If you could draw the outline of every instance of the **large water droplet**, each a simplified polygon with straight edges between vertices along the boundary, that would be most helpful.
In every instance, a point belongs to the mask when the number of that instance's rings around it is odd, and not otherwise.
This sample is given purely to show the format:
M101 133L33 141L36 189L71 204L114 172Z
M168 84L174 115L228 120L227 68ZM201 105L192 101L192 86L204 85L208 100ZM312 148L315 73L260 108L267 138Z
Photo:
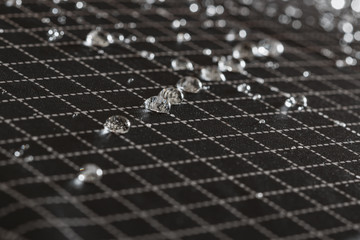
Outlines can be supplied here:
M131 124L131 123L126 117L119 115L115 115L110 117L109 117L104 124L104 129L109 132L118 133L122 134L126 133L130 130Z
M230 56L223 56L219 59L218 63L218 67L220 71L239 72L243 72L246 65L246 63L244 60L240 59L239 60L235 59Z
M195 93L199 92L202 88L202 84L200 80L197 78L188 76L183 78L178 81L176 87L183 91L191 93Z
M176 71L181 70L190 70L190 71L194 70L194 66L193 66L192 62L184 58L180 57L175 59L174 58L171 62L171 64L172 68Z
M77 177L81 182L93 182L98 180L102 178L103 172L101 168L94 164L85 164L84 166L80 168L80 172Z
M254 57L259 55L258 52L257 46L254 43L250 42L243 42L241 43L236 45L233 49L233 50L232 54L235 59L250 59Z
M162 89L162 90L159 94L159 96L166 100L172 105L180 104L183 101L184 97L183 93L179 89L175 88L164 88L166 89Z
M241 84L237 86L237 91L240 92L247 94L248 93L251 91L251 86L245 83Z
M89 32L84 43L84 45L88 46L105 47L109 46L110 42L112 42L113 42L112 37L113 36L109 33L101 30L91 30L93 31ZM110 41L109 40L110 38Z
M183 33L181 32L177 34L177 42L181 43L182 42L186 42L191 40L191 35L188 33Z
M170 102L159 96L153 96L149 98L144 102L145 109L147 109L154 112L163 113L169 113L171 108L171 106Z
M226 81L226 78L224 74L215 66L208 66L202 68L200 74L201 79L205 80L206 81Z
M57 28L53 28L49 29L47 33L48 39L51 42L59 40L64 37L64 31L56 29Z
M275 39L269 39L266 39L259 41L258 46L258 53L262 56L276 57L280 55L284 52L284 48L283 44L279 41Z

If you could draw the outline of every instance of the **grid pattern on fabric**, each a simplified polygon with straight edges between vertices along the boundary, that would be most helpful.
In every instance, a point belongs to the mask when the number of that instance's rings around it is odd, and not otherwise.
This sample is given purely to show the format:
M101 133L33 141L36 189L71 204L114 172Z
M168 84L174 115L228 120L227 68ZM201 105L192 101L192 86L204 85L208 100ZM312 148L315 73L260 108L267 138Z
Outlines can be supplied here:
M352 239L359 237L359 224L360 170L358 166L360 143L359 136L360 76L359 67L336 69L333 62L319 53L325 47L340 55L335 34L325 33L315 26L305 25L298 31L263 16L252 9L248 17L224 16L230 26L203 28L197 14L189 12L187 2L173 1L154 4L152 8L142 9L139 3L122 0L87 1L88 10L74 10L74 2L64 2L57 5L50 1L25 1L20 8L0 6L0 91L0 235L2 239L70 239L75 240L124 239ZM265 68L268 58L252 61L246 65L250 76L226 72L227 82L207 82L208 88L197 94L187 94L184 104L172 107L170 115L146 112L141 105L145 99L156 94L164 87L174 85L181 77L194 74L193 72L174 72L170 66L171 59L181 55L191 60L198 71L203 66L214 64L209 56L203 54L203 49L211 49L213 55L230 54L234 43L225 42L224 35L239 24L251 29L250 40L257 40L272 36L285 44L285 53L275 61L281 65L278 69ZM98 25L109 31L135 35L138 40L129 44L113 45L102 49L83 45L86 34ZM133 124L131 130L125 135L110 134L105 137L99 134L105 119L116 114L127 116ZM286 98L269 89L270 85L284 92L307 95L310 107L302 111L292 110L285 115L279 112ZM104 170L102 181L77 185L73 181L80 167L87 163L95 163ZM171 21L186 17L188 25L180 31L190 32L192 40L181 44L176 43L176 31L171 28ZM237 84L250 83L253 92L261 94L262 98L255 101L236 90ZM48 43L46 33L54 25L66 32L63 38L55 42ZM66 24L61 26L49 12L54 7L59 8L62 14L67 16ZM154 52L155 60L143 59L138 53L144 50ZM15 158L13 153L26 143L29 147L21 157ZM156 38L155 44L144 41L149 34ZM114 25L119 22L126 23L122 29L115 29ZM304 71L312 72L308 78L303 76ZM49 23L40 20L45 17L51 17ZM77 23L77 17L83 17L83 23ZM336 121L345 123L346 127L337 125ZM134 28L127 23L137 23ZM264 79L264 83L259 83L258 78Z

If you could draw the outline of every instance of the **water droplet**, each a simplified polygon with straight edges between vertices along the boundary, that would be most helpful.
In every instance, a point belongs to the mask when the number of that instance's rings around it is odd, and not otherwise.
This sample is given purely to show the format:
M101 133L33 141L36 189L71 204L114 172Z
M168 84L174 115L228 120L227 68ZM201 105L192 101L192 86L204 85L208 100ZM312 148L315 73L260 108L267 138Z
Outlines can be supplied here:
M75 118L79 116L79 113L77 112L73 114L72 117L73 118Z
M186 25L187 21L184 19L177 19L173 21L171 25L173 29L177 29L181 27L184 27Z
M197 78L188 76L181 79L177 82L176 87L183 91L191 93L195 93L199 92L202 88L202 84L201 81Z
M129 78L127 82L129 84L131 84L134 80L134 78Z
M191 3L189 7L189 10L194 13L197 12L198 12L199 8L199 5L196 3Z
M180 32L182 33L178 33L176 39L178 40L176 41L180 43L183 42L187 42L191 40L191 35L188 33L184 33Z
M51 42L59 40L64 37L64 31L56 29L57 28L53 28L49 29L47 33L48 39Z
M272 39L268 38L270 39L265 39L260 41L258 44L258 53L262 56L276 57L280 55L284 52L284 48L283 44L279 41L275 39Z
M231 29L226 35L225 37L226 41L232 42L232 41L245 39L247 36L247 31L246 29L234 30L236 29Z
M86 7L86 3L82 1L78 1L77 3L76 1L76 8L80 10L81 9L85 8Z
M151 36L147 36L146 38L146 42L153 43L157 42L156 41L155 37Z
M263 198L263 193L259 192L260 193L256 193L255 197L259 199Z
M153 96L149 98L144 102L145 109L147 109L154 112L163 113L169 113L171 108L171 104L165 99L159 96Z
M67 20L66 16L59 16L57 19L58 23L62 25L65 25Z
M246 63L244 60L240 59L235 59L230 56L224 57L226 56L223 56L219 59L218 63L218 67L220 71L239 72L243 72L246 65Z
M342 127L346 127L346 123L336 120L334 121L335 125Z
M308 71L304 71L303 74L304 77L309 77L311 74L312 73Z
M176 71L181 70L190 70L190 71L194 70L194 66L193 66L192 62L184 58L180 57L175 59L174 58L171 62L171 64L172 68Z
M211 49L205 48L206 49L202 49L204 50L202 51L204 55L207 55L208 56L212 54L212 50Z
M151 127L153 125L149 123L146 123L145 126L147 127Z
M226 78L224 74L215 66L208 66L202 68L200 74L201 79L205 80L206 81L226 81Z
M272 61L269 61L265 63L265 67L268 68L275 69L279 68L279 63L276 63Z
M16 7L20 7L22 4L22 0L6 0L5 5L8 7L14 7L12 6Z
M172 105L180 104L183 100L184 99L184 95L183 95L182 91L176 88L174 88L170 87L172 88L168 88L162 89L162 90L159 94L159 96L166 100Z
M288 109L289 108L293 107L298 106L298 110L302 110L303 108L307 107L307 99L304 95L300 95L298 96L292 96L287 99L286 98L285 105Z
M261 124L265 124L267 122L263 119L260 119L259 122Z
M109 117L104 124L104 129L109 132L117 133L122 134L126 133L130 130L131 124L131 122L126 117L119 115L115 115L110 117Z
M44 23L50 23L50 18L45 17L41 19L41 22Z
M245 83L241 84L237 86L237 91L240 92L247 94L248 93L251 91L251 86Z
M24 144L22 145L21 145L19 149L14 152L14 156L16 157L20 157L24 155L25 151L29 149L30 147L30 145L28 144Z
M260 94L254 94L252 98L254 100L260 100L262 97L262 95Z
M113 36L109 33L101 30L92 30L92 31L88 33L86 39L84 43L85 46L108 47L111 41L112 42L115 40L111 40ZM110 42L109 41L110 38Z
M80 171L77 177L78 180L82 182L93 182L101 179L103 172L101 168L94 164L85 164L84 166L80 168Z
M259 55L257 46L254 43L250 42L243 42L241 43L236 45L233 49L233 50L232 54L235 59L250 59L254 57Z
M153 60L155 58L155 54L151 52L145 51L141 51L140 54L141 56L148 59L149 60Z

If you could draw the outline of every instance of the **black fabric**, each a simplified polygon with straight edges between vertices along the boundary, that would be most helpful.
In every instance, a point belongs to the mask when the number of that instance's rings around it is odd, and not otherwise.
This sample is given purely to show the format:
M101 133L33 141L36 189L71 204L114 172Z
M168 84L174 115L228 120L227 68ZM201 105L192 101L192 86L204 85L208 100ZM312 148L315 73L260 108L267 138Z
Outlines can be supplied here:
M21 7L7 7L0 2L0 102L0 239L62 240L139 239L145 240L158 239L358 239L360 183L359 152L360 148L359 135L359 67L336 68L334 61L319 54L324 47L339 53L336 33L328 33L304 22L301 30L295 30L250 8L250 16L232 16L227 13L219 17L227 20L228 26L205 28L201 26L203 9L198 13L190 13L187 1L156 2L152 7L141 2L106 0L102 1L90 0L84 10L75 9L74 2L70 1L56 5L51 1L24 1ZM186 94L184 103L172 107L171 114L158 114L145 111L142 105L145 99L158 93L163 87L172 86L183 76L197 75L201 66L212 64L212 56L203 55L203 49L211 49L214 56L231 54L234 43L227 42L224 37L229 29L245 25L250 31L247 39L255 41L271 36L285 43L285 53L277 59L255 59L247 63L248 76L236 73L226 73L227 82L205 82L207 88L196 94ZM101 48L83 46L86 34L100 25L108 31L137 36L137 41ZM133 125L125 135L109 134L105 136L101 134L102 125L108 117L119 114L128 117ZM292 109L285 114L280 113L286 97L275 91L271 91L270 87L277 87L282 92L307 95L309 107L300 111ZM100 181L78 185L74 182L80 167L87 163L95 163L103 169L104 175ZM171 70L170 61L181 54L194 62L195 68L193 72ZM65 32L63 39L53 42L48 42L46 33L50 27L57 27ZM236 86L243 83L251 84L253 94L261 94L262 98L257 100L237 91ZM178 44L175 36L179 31L191 33L192 41ZM64 26L50 12L52 8L58 8L68 18ZM187 25L177 30L171 29L171 21L186 17ZM145 50L155 53L155 60L143 59L138 52ZM267 67L267 61L277 62L281 67L274 69ZM156 38L156 43L148 43L145 38L150 35ZM114 23L123 22L123 29L114 29ZM312 72L308 78L303 76L304 71ZM83 17L83 24L76 21L78 17ZM40 21L51 16L50 22ZM20 157L13 156L18 151Z

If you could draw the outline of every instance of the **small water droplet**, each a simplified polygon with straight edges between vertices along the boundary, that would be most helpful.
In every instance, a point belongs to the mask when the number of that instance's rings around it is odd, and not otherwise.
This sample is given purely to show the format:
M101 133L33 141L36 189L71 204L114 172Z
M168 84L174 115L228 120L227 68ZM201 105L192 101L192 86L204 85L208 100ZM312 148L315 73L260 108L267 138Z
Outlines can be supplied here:
M279 68L279 63L276 63L272 61L269 61L265 63L265 67L268 68L275 69Z
M201 78L202 79L206 81L226 81L226 78L224 74L215 66L209 66L201 68L200 76Z
M252 98L254 100L260 100L262 97L262 95L260 94L254 94Z
M29 149L30 147L30 145L28 144L24 144L22 145L21 145L19 149L14 152L14 156L16 157L20 157L24 155L25 151Z
M148 59L149 60L153 60L155 58L155 54L151 52L145 51L146 50L140 52L140 54L141 56Z
M254 57L259 55L257 46L254 43L250 42L243 42L241 43L236 45L233 49L233 50L232 54L235 59L250 59Z
M173 20L173 21L171 25L173 29L178 29L178 28L186 26L187 21L184 19L177 19Z
M134 80L134 78L129 78L127 81L128 84L131 84Z
M58 23L62 25L65 25L67 20L67 17L65 16L59 16L57 19Z
M85 8L86 7L86 3L82 1L78 1L77 3L76 1L76 8L80 10L81 9Z
M102 30L95 29L97 30L93 30L88 33L86 39L84 43L85 47L86 46L107 47L113 40L111 40L113 36L109 33ZM110 43L109 41L110 39Z
M260 119L259 122L261 124L265 124L267 122L263 119Z
M155 43L156 41L155 37L153 36L147 36L146 38L146 42L151 43Z
M168 88L162 89L162 90L159 94L159 96L166 100L172 105L180 104L183 101L184 97L183 93L179 89L170 87L172 88Z
M5 3L6 6L9 7L20 7L22 4L22 0L6 0Z
M144 125L147 127L151 127L153 125L149 123L148 123Z
M49 29L47 33L48 39L51 42L59 40L64 37L64 31L56 29L57 28L53 28Z
M309 77L311 74L312 73L308 71L304 71L303 74L304 77Z
M247 36L247 30L245 29L235 30L237 29L231 29L226 35L225 37L226 41L232 42L232 41L245 39Z
M334 121L335 125L342 127L346 127L346 123L336 120Z
M110 117L109 117L104 124L104 129L109 132L117 133L122 134L126 133L130 130L131 124L131 122L126 117L119 115L115 115Z
M84 166L80 168L80 171L77 177L78 180L82 182L93 182L101 179L102 175L103 175L103 171L101 168L94 164L85 164Z
M260 193L256 193L255 197L259 199L263 198L263 193L259 192Z
M201 81L197 78L188 76L181 79L177 82L176 87L183 91L191 93L195 93L199 92L202 88L202 84Z
M77 112L73 114L72 117L73 118L75 118L79 116L79 113Z
M145 109L155 112L160 113L169 113L171 108L171 104L165 99L159 96L153 96L149 98L144 102Z
M41 19L41 22L44 23L50 23L50 18L45 17Z
M237 91L240 92L247 94L248 93L251 91L251 86L245 83L241 84L237 86Z
M308 106L307 100L306 96L302 95L298 95L300 96L292 96L285 100L285 105L287 108L291 108L297 106L298 108L298 110L302 110L304 108Z
M181 33L178 33L176 38L178 43L187 42L191 40L191 35L189 33L185 33L179 32Z
M218 67L220 71L239 72L243 72L246 65L246 63L244 60L240 59L235 59L230 56L223 56L219 59L218 63Z
M279 41L275 39L269 39L271 38L267 39L266 39L259 41L258 46L258 52L260 56L268 57L276 57L280 55L284 52L284 48L283 44Z
M208 56L212 54L212 50L211 49L205 48L206 49L202 49L204 50L202 51L204 55L207 55Z
M175 71L184 70L190 70L190 71L194 70L194 67L191 61L181 57L174 59L171 61L171 65L172 67Z

